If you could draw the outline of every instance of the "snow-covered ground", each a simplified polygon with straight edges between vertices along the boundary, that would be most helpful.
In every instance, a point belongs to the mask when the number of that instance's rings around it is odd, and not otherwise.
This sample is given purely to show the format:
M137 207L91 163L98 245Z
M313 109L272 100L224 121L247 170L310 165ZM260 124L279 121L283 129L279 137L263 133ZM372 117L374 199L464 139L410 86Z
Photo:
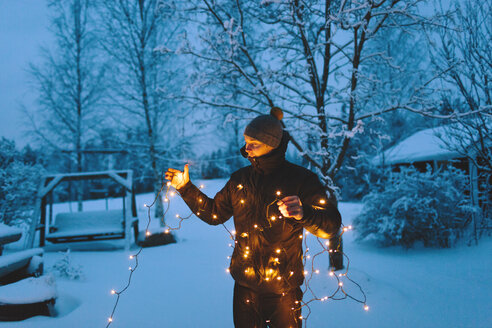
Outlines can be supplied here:
M365 312L362 305L351 300L319 302L312 303L307 325L314 328L333 327L471 327L492 327L492 240L482 240L479 246L462 246L452 249L423 249L403 250L399 248L382 249L353 242L353 232L348 232L344 237L344 250L350 258L350 275L365 291L370 310ZM232 250L228 245L231 241L223 226L210 227L193 217L183 223L181 230L175 233L179 243L165 246L145 248L139 257L139 266L134 273L130 288L121 296L111 327L202 327L232 327L232 295L233 281L226 271ZM36 317L20 322L2 322L0 327L32 328L53 327L105 327L117 296L110 294L111 289L118 290L125 286L129 275L128 267L134 263L129 258L137 249L127 252L120 248L121 241L79 244L64 244L72 246L71 258L74 266L82 266L84 280L71 280L55 277L59 297L57 303L58 317ZM310 284L319 297L330 295L336 288L336 279L328 275L326 253L315 267L321 271ZM187 215L189 212L179 197L171 197L171 207L166 219L170 225L176 224L175 214ZM359 204L341 203L340 208L346 226L361 209ZM47 250L44 255L46 272L64 256L61 252ZM206 194L213 195L224 184L224 180L204 181ZM137 196L142 225L146 216L143 204L152 202L152 194ZM85 210L104 210L104 201L85 202ZM361 297L356 287L347 282L344 287L354 296ZM56 211L64 211L65 204L54 207ZM113 200L109 206L117 206L122 200Z

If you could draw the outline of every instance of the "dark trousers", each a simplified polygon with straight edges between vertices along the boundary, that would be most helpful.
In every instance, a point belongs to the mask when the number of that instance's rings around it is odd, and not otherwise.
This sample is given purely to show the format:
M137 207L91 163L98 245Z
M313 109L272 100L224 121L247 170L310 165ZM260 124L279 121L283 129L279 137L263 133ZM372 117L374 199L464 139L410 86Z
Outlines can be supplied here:
M302 328L301 310L302 292L299 287L283 295L273 294L259 294L250 289L241 286L236 283L234 287L233 310L234 324L236 328L264 328L268 327L275 328Z

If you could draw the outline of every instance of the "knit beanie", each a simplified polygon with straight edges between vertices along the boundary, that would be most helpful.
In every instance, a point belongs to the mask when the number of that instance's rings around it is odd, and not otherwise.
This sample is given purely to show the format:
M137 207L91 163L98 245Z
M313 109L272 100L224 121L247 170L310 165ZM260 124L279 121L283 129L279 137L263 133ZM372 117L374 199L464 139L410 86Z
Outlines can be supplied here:
M274 148L277 148L280 144L282 137L283 133L283 129L280 121L283 117L283 113L281 109L277 107L272 107L269 115L261 115L252 120L245 128L244 135L255 139L261 142Z

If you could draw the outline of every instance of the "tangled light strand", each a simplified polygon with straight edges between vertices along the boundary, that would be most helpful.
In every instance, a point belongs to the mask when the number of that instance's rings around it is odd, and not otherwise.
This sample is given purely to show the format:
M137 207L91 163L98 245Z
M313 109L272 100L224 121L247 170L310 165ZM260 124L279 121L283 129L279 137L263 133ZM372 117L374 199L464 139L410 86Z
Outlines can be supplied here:
M311 257L307 242L308 230L304 233L298 237L304 239L303 267L305 268L311 258L310 265L312 271L304 271L305 278L303 292L303 296L309 290L313 297L307 301L301 300L301 304L297 309L292 307L292 310L298 310L305 306L308 312L306 316L299 317L304 323L304 327L307 327L307 321L312 312L310 304L315 301L319 301L323 302L329 299L336 300L342 300L348 298L364 305L364 310L368 311L367 298L365 293L360 285L348 276L350 261L348 256L340 250L340 242L335 249L330 249L328 240L323 244L319 237L315 238L322 249ZM315 260L321 255L326 252L330 253L335 252L339 252L346 258L347 264L344 272L337 275L334 270L330 270L329 275L336 278L337 284L337 288L330 296L318 297L309 284L314 277L314 273L319 274L321 270L315 269ZM183 217L176 213L176 217L179 221L177 227L172 227L165 223L164 218L170 207L170 200L168 195L174 196L176 192L170 191L171 183L166 181L162 186L154 200L150 205L144 204L148 212L148 221L146 227L146 236L150 236L149 228L151 221L151 207L153 207L159 198L165 186L167 186L166 192L163 200L167 206L161 218L161 222L165 228L164 232L167 233L174 230L180 230L182 226L182 222L190 218L195 213L191 213L187 216ZM138 257L143 249L142 245L139 250L134 254L129 256L130 260L135 259L135 265L129 267L130 273L126 286L119 291L112 289L110 294L117 295L113 309L107 323L106 328L112 324L114 315L121 296L130 286L132 277L139 264ZM358 287L362 295L362 299L357 298L349 294L343 287L342 277L343 277ZM278 219L282 219L282 216L270 216L270 207L280 200L281 192L277 190L275 200L268 205L266 209L266 220L269 226L265 228L272 227L271 221ZM224 223L221 223L233 242L229 244L229 247L234 248L237 243L235 230L230 231ZM344 233L352 229L352 226L343 227L339 237L341 238ZM259 226L255 224L254 228L258 230ZM275 252L279 253L283 251L279 249ZM242 184L237 187L242 190ZM269 277L263 278L268 281ZM228 260L232 257L228 255ZM244 200L240 203L244 204ZM229 268L225 271L229 272ZM199 208L198 212L202 211ZM199 187L202 189L203 185Z
M313 298L307 301L302 300L300 305L297 309L293 308L291 310L298 310L305 306L308 312L306 316L302 316L298 319L304 320L304 326L307 327L307 320L312 312L311 310L310 303L317 301L325 302L329 299L336 300L343 300L349 298L357 302L362 304L365 311L369 311L369 307L367 304L367 297L361 286L351 278L348 273L350 264L350 259L344 252L340 250L341 243L339 242L336 249L330 249L328 240L324 244L318 236L316 239L322 250L311 256L309 253L309 248L307 242L307 236L311 234L307 231L298 237L303 238L304 248L305 250L303 254L303 266L305 269L309 259L310 261L311 271L309 272L304 269L305 280L304 283L303 296L309 290ZM337 288L330 296L318 297L311 287L310 283L314 276L314 274L319 274L320 270L315 268L315 260L321 255L326 252L331 253L336 252L341 254L348 261L344 272L337 275L334 270L330 270L329 275L336 278L337 284ZM361 293L362 297L358 298L351 295L344 289L344 285L341 279L343 277L358 287ZM266 210L269 227L271 227L271 224L269 220L274 221L277 219L282 219L282 216L276 217L269 214L271 206L282 200L278 197L282 195L281 191L276 191L275 196L276 194L275 200L268 205ZM350 225L346 227L344 225L338 238L340 240L345 232L352 230L352 226ZM324 205L327 201L321 198L320 205Z

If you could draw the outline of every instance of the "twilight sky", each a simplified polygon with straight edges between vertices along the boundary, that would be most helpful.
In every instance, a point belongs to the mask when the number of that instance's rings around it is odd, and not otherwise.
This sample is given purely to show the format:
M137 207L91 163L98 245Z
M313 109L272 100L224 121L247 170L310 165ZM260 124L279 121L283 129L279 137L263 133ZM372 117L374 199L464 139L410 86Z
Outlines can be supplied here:
M21 104L32 107L34 98L29 91L28 75L26 70L30 62L38 63L40 59L40 46L53 41L48 29L49 23L47 0L0 0L0 136L15 140L18 147L23 147L28 141L23 133L25 128L22 124L22 115L20 109Z

